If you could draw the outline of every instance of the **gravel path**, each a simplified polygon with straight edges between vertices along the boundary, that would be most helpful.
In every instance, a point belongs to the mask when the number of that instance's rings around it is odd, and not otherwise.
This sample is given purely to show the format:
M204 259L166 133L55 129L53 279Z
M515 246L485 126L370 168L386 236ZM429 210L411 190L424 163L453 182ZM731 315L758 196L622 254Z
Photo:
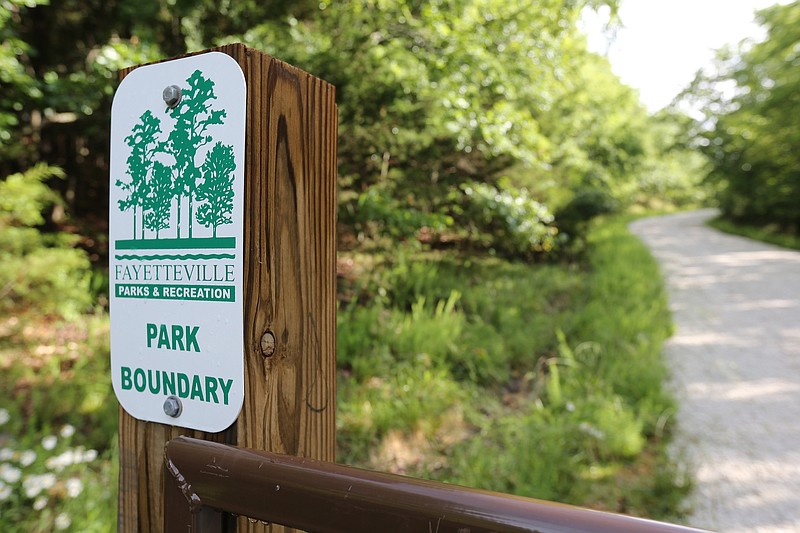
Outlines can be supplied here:
M720 233L703 225L716 213L711 209L639 220L631 224L631 230L645 242L658 260L666 277L676 330L665 349L679 403L677 448L685 454L697 482L692 501L694 511L688 522L692 526L724 532L800 532L800 253Z

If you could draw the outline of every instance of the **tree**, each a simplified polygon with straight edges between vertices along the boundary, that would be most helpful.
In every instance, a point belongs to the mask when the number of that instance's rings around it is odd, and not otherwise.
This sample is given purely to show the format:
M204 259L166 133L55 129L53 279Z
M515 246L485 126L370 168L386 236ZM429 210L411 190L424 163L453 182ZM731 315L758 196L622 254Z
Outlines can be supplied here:
M203 183L197 187L197 199L207 201L199 207L197 213L197 221L205 226L213 228L213 238L217 237L217 226L224 224L230 224L232 220L233 202L234 194L233 187L235 164L233 150L231 146L217 142L207 155L202 168Z
M187 79L188 87L182 89L182 97L178 105L170 111L170 116L176 120L175 125L162 149L173 156L176 162L173 168L175 174L174 192L177 202L177 237L181 239L181 206L184 196L188 198L188 237L192 239L192 231L194 214L193 209L198 179L202 173L195 163L198 150L212 140L211 136L206 134L209 126L222 124L226 116L226 110L213 110L211 101L216 99L213 81L204 77L201 71L197 70Z
M40 129L35 126L43 121L42 103L49 82L37 78L30 68L30 59L36 51L24 37L23 24L32 9L43 2L39 0L3 0L0 4L0 265L0 312L16 312L34 310L37 315L54 313L64 316L73 316L86 310L92 301L89 288L90 264L87 254L76 247L78 237L69 234L48 232L44 229L55 221L63 221L64 201L48 184L62 182L65 174L62 169L46 162L37 152L42 148Z
M784 5L778 5L758 12L758 20L767 27L767 39L758 43L746 43L737 50L720 51L717 72L706 72L697 77L687 96L702 103L705 116L697 125L696 141L710 160L712 167L707 179L717 187L719 204L725 216L740 222L777 226L781 230L794 233L800 232L800 159L797 148L800 144L800 120L796 111L800 106L800 35L797 31L800 20L800 1Z
M147 195L144 199L144 226L152 231L156 232L156 237L158 240L160 231L169 227L169 221L172 193L174 189L173 182L172 169L157 160L153 166L153 173L147 189Z
M149 110L142 114L139 121L134 127L131 134L125 138L125 142L131 149L131 153L127 159L127 165L126 174L130 177L130 181L115 180L117 184L128 196L118 202L120 211L133 210L133 238L136 239L137 221L137 210L144 207L151 185L148 181L148 176L153 167L153 158L158 148L158 137L161 132L160 121ZM144 229L146 225L143 213L141 221L141 235L144 239Z
M43 141L18 143L30 151L29 160L63 161L69 178L63 182L68 206L102 212L107 185L105 164L107 111L117 69L237 39L271 53L335 84L340 122L340 223L359 233L408 237L424 226L452 230L471 222L465 219L465 183L482 182L499 190L500 180L509 176L513 190L556 211L571 200L575 189L589 185L628 203L640 196L637 178L657 154L648 138L649 121L635 94L612 75L606 62L588 52L576 23L583 8L610 5L614 13L617 0L543 0L533 9L510 0L405 0L266 2L248 0L224 6L207 0L177 2L167 10L156 0L128 1L67 0L33 8L35 16L16 18L15 34L31 51L17 60L32 75L38 96L28 98L13 117ZM213 105L213 89L200 74L184 87L184 102L170 112L177 128L161 149L175 157L174 190L179 237L192 236L197 217L197 188L202 179L200 164L208 143L201 122L225 119ZM24 109L46 109L45 117L26 116ZM25 163L21 160L3 163L13 169Z
M336 84L340 115L340 220L362 233L408 234L421 227L453 224L449 231L472 224L470 203L480 198L463 193L476 181L512 195L519 193L519 201L535 200L565 204L579 187L598 188L628 203L635 199L637 171L650 154L643 142L649 119L635 92L613 75L607 61L589 52L576 24L582 8L602 3L545 0L532 9L512 1L458 0L443 2L406 2L376 2L367 10L361 2L322 2L323 12L306 20L291 20L288 27L272 21L255 26L240 39L276 54ZM512 178L512 188L499 187L504 177ZM393 208L403 216L391 216Z

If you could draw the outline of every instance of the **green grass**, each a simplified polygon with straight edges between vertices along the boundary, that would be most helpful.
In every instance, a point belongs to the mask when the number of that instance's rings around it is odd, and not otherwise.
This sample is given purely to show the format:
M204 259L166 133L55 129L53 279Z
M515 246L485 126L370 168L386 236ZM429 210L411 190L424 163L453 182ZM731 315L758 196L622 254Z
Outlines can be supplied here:
M587 265L535 265L438 253L408 251L395 257L370 262L373 279L358 288L354 303L339 311L338 352L340 368L338 440L340 461L494 490L658 518L675 518L682 514L681 500L690 487L682 469L664 453L675 404L662 385L666 374L661 354L662 344L671 332L671 319L658 267L642 243L628 233L623 219L599 223L590 236Z
M772 225L760 226L737 223L721 217L717 217L706 223L711 227L729 234L737 235L791 249L800 250L800 235L792 234L788 234L780 231L777 227Z

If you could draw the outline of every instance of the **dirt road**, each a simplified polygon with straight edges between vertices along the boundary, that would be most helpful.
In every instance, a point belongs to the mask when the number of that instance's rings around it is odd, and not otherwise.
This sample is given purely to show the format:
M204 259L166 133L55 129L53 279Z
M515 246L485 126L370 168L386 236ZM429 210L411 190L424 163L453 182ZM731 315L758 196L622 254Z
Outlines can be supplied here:
M679 401L677 449L685 453L697 481L692 503L694 511L688 523L693 526L723 532L800 532L800 253L720 233L705 226L704 221L716 214L711 209L639 220L630 229L645 242L662 265L677 330L665 349L673 378L672 383Z

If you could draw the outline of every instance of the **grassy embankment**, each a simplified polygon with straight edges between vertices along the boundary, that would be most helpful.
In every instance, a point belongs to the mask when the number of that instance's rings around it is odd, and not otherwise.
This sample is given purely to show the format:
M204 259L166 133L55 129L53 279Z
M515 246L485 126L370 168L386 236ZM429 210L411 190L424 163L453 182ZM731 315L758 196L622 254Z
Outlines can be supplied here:
M800 235L782 232L774 225L760 226L736 223L720 217L716 217L708 222L708 225L716 229L730 234L737 235L791 249L800 250Z
M338 351L341 374L339 386L339 460L490 489L661 518L678 515L687 482L664 454L664 439L668 436L673 403L662 387L665 371L660 353L662 342L670 333L671 321L657 266L642 244L628 233L620 219L600 225L591 234L588 266L529 265L490 259L478 260L426 253L397 258L383 269L366 263L357 280L351 299L362 302L340 309Z
M591 235L587 265L509 263L503 260L415 250L369 255L342 254L340 261L348 270L341 280L338 340L339 376L338 421L339 461L496 490L659 518L678 515L688 482L664 452L674 405L662 386L665 373L659 350L672 324L657 267L643 246L617 220L598 225ZM98 315L70 325L35 324L23 318L5 316L0 321L0 404L11 416L0 429L3 468L19 470L3 481L11 490L0 502L0 524L6 532L47 531L69 520L73 531L107 531L113 529L115 505L114 482L116 411L108 375L107 318Z

